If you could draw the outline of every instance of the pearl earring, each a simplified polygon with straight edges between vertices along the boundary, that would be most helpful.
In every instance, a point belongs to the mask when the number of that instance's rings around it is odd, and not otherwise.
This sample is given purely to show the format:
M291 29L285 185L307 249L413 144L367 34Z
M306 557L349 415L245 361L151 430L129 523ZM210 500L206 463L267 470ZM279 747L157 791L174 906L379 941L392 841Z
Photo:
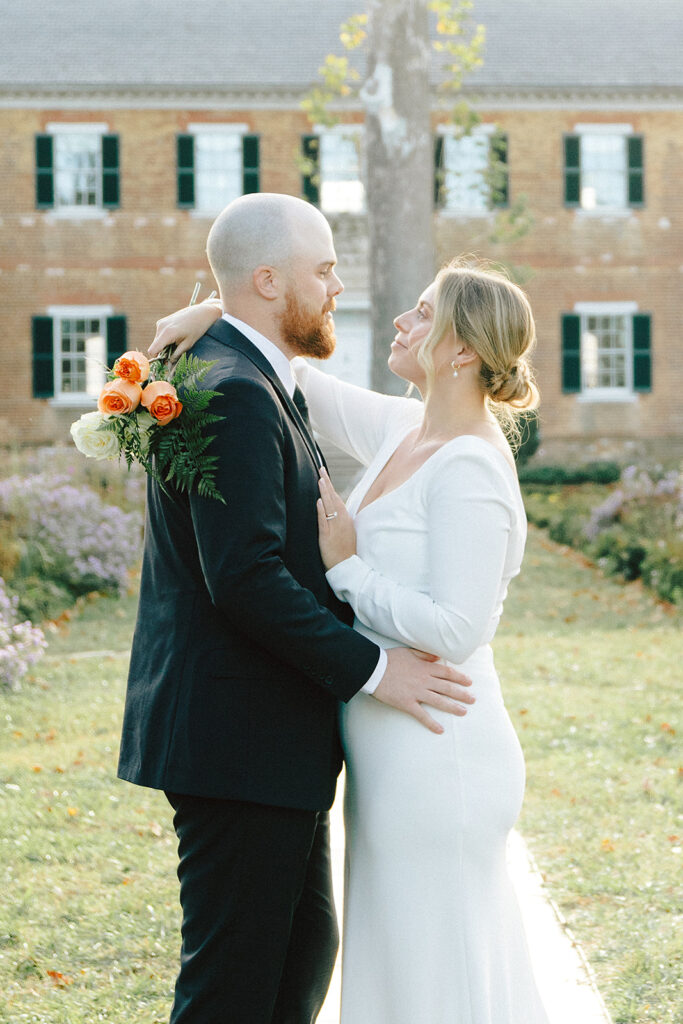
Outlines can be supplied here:
M458 371L460 367L461 364L456 364L455 360L453 360L450 365L453 369L453 377L456 378L458 377Z

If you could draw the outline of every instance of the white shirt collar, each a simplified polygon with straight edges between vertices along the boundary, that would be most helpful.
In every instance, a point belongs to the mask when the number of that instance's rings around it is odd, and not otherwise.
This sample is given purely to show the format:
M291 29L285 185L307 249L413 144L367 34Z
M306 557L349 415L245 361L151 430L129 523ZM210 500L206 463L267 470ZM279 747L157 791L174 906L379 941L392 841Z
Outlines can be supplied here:
M237 318L227 313L223 313L222 319L236 328L255 345L271 366L287 392L290 398L293 396L296 384L292 372L289 359L276 345L255 329Z

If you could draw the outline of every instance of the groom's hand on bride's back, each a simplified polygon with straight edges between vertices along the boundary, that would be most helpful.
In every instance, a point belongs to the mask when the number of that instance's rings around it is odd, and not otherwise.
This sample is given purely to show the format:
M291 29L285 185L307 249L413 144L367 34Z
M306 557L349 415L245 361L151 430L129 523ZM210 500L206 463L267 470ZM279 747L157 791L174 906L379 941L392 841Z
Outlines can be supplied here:
M438 734L443 733L443 728L429 713L424 704L459 717L466 714L465 704L472 704L475 700L468 689L471 685L469 678L448 665L438 662L435 656L406 648L398 647L387 650L388 662L387 669L373 695L378 700L413 716L431 731Z

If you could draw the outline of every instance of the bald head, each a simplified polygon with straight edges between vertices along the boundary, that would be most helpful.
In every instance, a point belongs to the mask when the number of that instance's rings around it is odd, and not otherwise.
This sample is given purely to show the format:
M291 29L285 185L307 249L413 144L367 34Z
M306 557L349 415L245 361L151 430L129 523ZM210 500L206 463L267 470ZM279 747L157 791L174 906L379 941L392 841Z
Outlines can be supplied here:
M207 243L207 254L215 278L224 297L229 298L248 286L255 268L263 265L275 268L286 275L295 269L297 261L305 256L309 247L332 241L329 225L320 212L310 204L292 196L274 193L257 193L243 196L233 201L221 212L211 227Z

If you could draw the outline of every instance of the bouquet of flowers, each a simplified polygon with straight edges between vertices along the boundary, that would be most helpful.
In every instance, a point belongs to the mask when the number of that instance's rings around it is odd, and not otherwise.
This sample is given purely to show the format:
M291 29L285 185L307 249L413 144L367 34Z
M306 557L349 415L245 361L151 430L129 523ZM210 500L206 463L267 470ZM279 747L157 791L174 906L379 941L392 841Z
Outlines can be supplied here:
M98 398L98 410L84 414L71 425L70 431L77 449L88 457L99 459L125 458L128 467L137 462L162 485L170 482L181 491L189 491L196 485L199 495L225 501L215 485L215 469L218 458L206 451L214 437L207 435L207 427L223 418L209 412L210 401L219 393L197 386L214 364L184 354L174 366L170 360L171 350L165 349L159 357L150 361L140 351L128 351L117 359Z

